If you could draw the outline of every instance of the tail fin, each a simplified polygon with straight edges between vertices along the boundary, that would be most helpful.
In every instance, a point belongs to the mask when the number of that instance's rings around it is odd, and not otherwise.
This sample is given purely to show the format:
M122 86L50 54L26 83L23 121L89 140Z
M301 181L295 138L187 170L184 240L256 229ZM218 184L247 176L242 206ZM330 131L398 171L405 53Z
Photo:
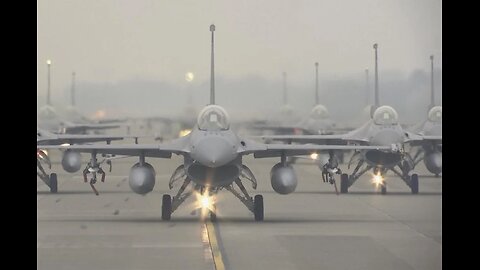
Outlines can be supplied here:
M315 75L316 73L315 86L315 105L318 105L319 104L319 100L318 83L318 65L319 65L317 61L315 64L316 71Z
M211 25L210 26L210 30L212 34L211 45L211 69L210 88L210 105L216 104L215 103L215 88L214 69L214 37L215 25L213 24Z
M435 106L434 89L434 69L433 62L434 56L432 55L430 56L431 64L431 97L429 110Z
M369 78L369 72L368 68L365 69L366 81L366 106L369 106L370 104L369 95L370 91Z
M375 100L374 106L371 107L371 117L373 117L373 114L376 109L380 106L379 97L378 75L378 58L377 51L378 45L376 42L373 46L373 47L375 51L375 98L374 102Z

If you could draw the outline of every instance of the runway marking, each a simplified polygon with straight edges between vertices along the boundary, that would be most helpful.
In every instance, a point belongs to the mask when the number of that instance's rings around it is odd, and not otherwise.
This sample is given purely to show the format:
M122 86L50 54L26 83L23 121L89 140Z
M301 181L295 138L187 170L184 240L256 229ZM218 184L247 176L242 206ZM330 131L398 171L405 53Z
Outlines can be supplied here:
M223 270L225 269L225 265L222 256L221 250L220 250L216 236L215 227L213 223L209 220L205 222L205 226L208 237L208 238L210 245L211 254L212 254L215 267L216 270Z

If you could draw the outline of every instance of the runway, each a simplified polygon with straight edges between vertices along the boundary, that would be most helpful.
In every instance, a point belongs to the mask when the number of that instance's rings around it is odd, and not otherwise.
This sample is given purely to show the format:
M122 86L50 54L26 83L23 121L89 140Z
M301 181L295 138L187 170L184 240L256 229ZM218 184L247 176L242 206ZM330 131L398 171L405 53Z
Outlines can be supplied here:
M280 160L244 158L244 162L254 173L258 181L257 190L253 190L249 183L245 183L250 195L263 194L265 207L265 221L255 222L253 216L240 201L227 191L222 191L217 198L218 221L210 225L202 223L197 216L191 214L193 207L193 198L189 198L172 216L172 221L161 221L161 203L163 194L175 195L178 185L172 190L168 190L168 181L175 168L183 161L178 156L171 159L146 159L154 166L157 176L154 191L144 196L133 193L128 186L128 174L130 167L138 160L131 158L113 161L113 172L107 174L106 182L95 185L101 195L95 196L89 185L83 182L81 172L70 174L64 172L58 162L53 164L52 171L58 172L58 194L50 194L46 185L37 178L37 266L41 269L216 269L215 257L220 255L225 269L442 269L442 179L429 176L422 163L417 169L419 173L419 195L413 195L401 179L389 174L387 178L387 195L381 195L370 182L370 174L366 174L349 189L349 194L336 195L333 186L322 182L319 169L315 165L301 164L294 165L299 181L296 191L292 194L282 195L275 193L270 185L269 175L271 167ZM216 242L217 255L212 244L212 236ZM343 171L350 172L346 167L342 166Z

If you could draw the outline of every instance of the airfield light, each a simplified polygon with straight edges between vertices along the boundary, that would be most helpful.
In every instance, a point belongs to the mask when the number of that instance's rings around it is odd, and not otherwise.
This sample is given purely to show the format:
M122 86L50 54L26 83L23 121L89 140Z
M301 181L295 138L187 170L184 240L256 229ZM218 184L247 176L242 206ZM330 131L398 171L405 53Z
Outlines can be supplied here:
M68 143L64 143L64 144L59 145L61 146L70 146L70 144Z
M311 159L316 160L318 158L318 154L317 153L313 153L310 155Z
M185 79L188 83L189 82L193 81L195 76L194 75L192 72L189 72L185 74Z
M51 65L51 60L48 60L46 61L47 65Z

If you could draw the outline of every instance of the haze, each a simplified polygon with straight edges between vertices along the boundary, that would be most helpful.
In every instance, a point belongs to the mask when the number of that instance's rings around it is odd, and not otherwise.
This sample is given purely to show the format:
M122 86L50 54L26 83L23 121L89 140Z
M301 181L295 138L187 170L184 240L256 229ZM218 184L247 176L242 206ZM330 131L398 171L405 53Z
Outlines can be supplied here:
M390 0L300 1L271 0L265 1L218 1L98 0L92 1L38 0L37 88L38 104L43 106L46 87L46 59L52 59L52 98L55 103L68 105L72 70L77 73L77 100L80 111L90 114L100 109L119 114L148 115L179 111L186 105L186 88L193 90L195 105L202 106L208 102L208 87L210 56L210 35L208 28L211 23L216 23L216 52L217 102L234 112L241 112L245 104L240 101L248 99L248 111L272 112L282 104L281 91L281 72L288 72L289 102L300 111L307 111L313 106L314 62L319 61L320 87L322 101L328 108L334 119L344 120L365 106L365 68L369 68L371 85L373 89L373 43L379 43L379 57L381 102L395 107L406 123L419 119L418 113L425 114L429 96L429 55L435 55L436 79L436 103L441 104L441 70L442 64L441 21L441 1L426 0L418 1L413 0L397 1ZM187 83L184 76L191 71L195 76L193 82Z

